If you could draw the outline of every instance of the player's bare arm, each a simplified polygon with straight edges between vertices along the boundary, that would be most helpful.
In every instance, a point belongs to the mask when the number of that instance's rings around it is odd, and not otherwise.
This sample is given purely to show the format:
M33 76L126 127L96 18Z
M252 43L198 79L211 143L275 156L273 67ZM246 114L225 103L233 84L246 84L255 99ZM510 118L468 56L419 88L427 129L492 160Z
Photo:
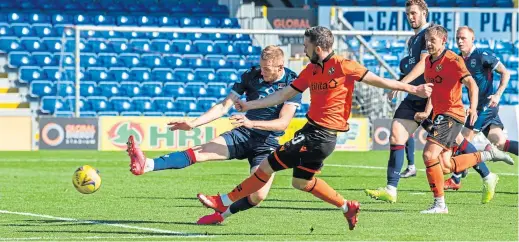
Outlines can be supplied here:
M414 119L419 122L421 122L428 118L431 113L433 109L432 102L431 103L431 98L429 98L426 105L424 112L420 112L416 113Z
M235 101L239 99L237 95L231 92L226 98L217 104L212 107L207 111L199 117L194 120L190 121L182 121L172 122L168 123L170 131L179 130L183 130L188 131L194 128L208 123L220 118L224 115L228 113L232 106Z
M477 116L478 95L479 89L475 81L472 76L467 76L462 79L462 83L467 87L469 95L470 101L470 107L468 111L467 109L467 114L469 118L471 126L472 124L473 126L477 119L478 115Z
M430 96L432 92L432 88L433 84L432 83L424 84L417 86L413 86L405 83L392 80L385 79L378 76L371 72L368 72L364 78L363 77L363 82L369 85L377 87L395 90L400 91L404 91L417 96L424 98L426 98Z
M496 107L499 103L501 96L506 88L508 84L510 78L510 74L506 68L503 63L499 63L495 70L496 72L500 74L500 83L498 88L495 94L489 96L488 99L490 99L489 106L490 107Z
M244 127L257 129L269 131L282 131L286 130L291 120L294 116L297 108L297 104L287 103L283 105L283 106L277 119L267 121L261 120L249 120L244 114L234 115L230 118L232 123L235 127L245 126Z
M238 111L243 112L253 109L267 108L273 106L280 104L297 95L301 93L289 85L281 90L274 93L270 95L265 98L249 102L245 102L241 100L237 100L235 103L235 107Z

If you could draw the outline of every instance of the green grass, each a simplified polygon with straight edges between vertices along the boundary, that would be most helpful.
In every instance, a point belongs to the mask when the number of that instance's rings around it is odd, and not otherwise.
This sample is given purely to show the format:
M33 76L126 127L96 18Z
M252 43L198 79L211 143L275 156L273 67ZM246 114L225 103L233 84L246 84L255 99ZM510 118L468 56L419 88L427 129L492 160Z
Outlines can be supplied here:
M248 163L244 161L201 163L183 170L173 170L151 173L138 177L133 176L129 171L128 160L123 152L41 151L37 152L0 152L0 210L55 216L41 217L25 215L0 213L0 240L18 239L51 240L163 240L167 239L188 240L368 240L518 240L518 184L517 167L498 163L488 164L493 172L502 173L495 198L487 205L480 204L481 179L472 169L459 192L446 192L446 199L450 214L446 215L423 215L418 212L427 208L432 200L424 172L419 172L417 177L400 181L398 203L388 204L368 198L362 191L367 188L375 188L385 185L386 175L385 169L354 168L345 166L363 166L386 167L388 152L336 152L326 160L326 164L345 165L341 166L325 166L320 176L336 189L346 198L359 200L362 206L357 229L350 232L340 211L308 194L291 188L291 171L283 171L278 174L268 198L260 207L230 217L223 225L211 226L198 226L194 223L201 216L213 212L201 206L195 197L198 192L213 194L229 191L248 175ZM100 169L103 178L101 189L96 193L89 195L80 194L73 188L71 180L74 170L85 163ZM201 235L210 237L180 237L167 231L181 232L185 235ZM53 217L70 218L89 221L62 221ZM417 166L422 169L421 154L417 153Z

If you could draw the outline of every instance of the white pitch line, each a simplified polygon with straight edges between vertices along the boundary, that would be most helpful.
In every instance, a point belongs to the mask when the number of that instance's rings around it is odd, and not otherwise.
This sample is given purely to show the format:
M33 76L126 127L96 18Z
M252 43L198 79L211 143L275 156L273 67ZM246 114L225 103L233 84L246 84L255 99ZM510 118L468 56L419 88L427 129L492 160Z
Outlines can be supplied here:
M45 240L68 240L66 241L74 240L105 239L137 239L158 238L169 238L180 237L176 235L157 235L155 236L93 236L71 237L37 237L5 238L0 238L0 241L23 241L38 240L36 241Z
M370 169L385 170L388 168L386 167L373 166L355 165L350 165L332 164L326 164L326 162L324 166L334 167L351 168ZM496 173L497 175L510 176L518 176L519 174L515 173ZM425 172L425 169L416 169L419 171Z
M0 210L0 213L35 217L46 218L56 220L72 222L80 223L105 225L108 226L123 228L154 232L157 233L163 233L168 234L175 235L179 237L212 237L210 236L193 233L187 233L175 231L160 229L144 227L113 223L108 223L96 221L82 220L71 218L57 217L49 215L29 213L25 212L16 212L4 210Z

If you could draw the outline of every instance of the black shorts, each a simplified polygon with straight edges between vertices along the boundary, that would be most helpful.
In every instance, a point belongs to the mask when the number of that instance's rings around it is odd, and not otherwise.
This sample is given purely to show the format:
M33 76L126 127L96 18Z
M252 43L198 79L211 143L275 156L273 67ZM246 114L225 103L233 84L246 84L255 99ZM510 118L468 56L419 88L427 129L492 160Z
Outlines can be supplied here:
M220 135L225 139L229 153L229 159L243 159L247 158L249 162L251 169L256 166L257 166L275 150L279 146L279 142L275 137L271 136L266 136L260 135L251 130L247 128L242 127L238 127Z
M304 127L295 133L294 138L278 148L271 154L269 155L268 160L274 171L278 171L284 169L293 168L293 177L309 180L314 176L314 174L319 172L323 165L323 161L334 151L337 138L337 133L332 131L321 128L307 123Z
M450 149L453 147L458 145L456 142L456 138L463 128L463 124L459 121L455 119L450 116L442 114L438 114L434 119L432 128L428 135L427 140L437 144L441 146L445 149Z
M490 130L491 125L494 125L500 128L500 129L504 129L504 126L498 114L499 108L500 107L489 107L482 110L478 110L478 118L473 126L471 125L470 124L470 119L466 119L465 127L474 131L479 132L483 132L485 136L488 136L488 134Z
M424 112L427 103L427 99L423 100L410 100L406 98L400 104L396 111L395 111L393 119L415 120L414 117L416 113L420 112Z

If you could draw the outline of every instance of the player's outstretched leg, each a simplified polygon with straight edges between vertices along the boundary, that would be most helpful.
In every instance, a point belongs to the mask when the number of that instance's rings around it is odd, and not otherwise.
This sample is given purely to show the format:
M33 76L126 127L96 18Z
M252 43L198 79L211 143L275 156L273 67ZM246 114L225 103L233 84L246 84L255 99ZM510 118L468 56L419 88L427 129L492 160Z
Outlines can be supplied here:
M400 174L401 179L402 178L406 178L415 177L417 172L416 171L415 162L414 157L415 159L415 143L414 134L409 137L409 138L406 143L405 149L408 162L408 165L405 171Z
M461 188L461 178L464 177L463 174L465 171L461 172L453 173L453 175L449 179L445 181L445 190L457 190ZM461 154L468 154L477 152L477 150L474 145L464 138L462 138L462 143L461 141L458 150ZM479 164L473 167L478 173L484 181L486 177L490 174L490 171L484 162Z

